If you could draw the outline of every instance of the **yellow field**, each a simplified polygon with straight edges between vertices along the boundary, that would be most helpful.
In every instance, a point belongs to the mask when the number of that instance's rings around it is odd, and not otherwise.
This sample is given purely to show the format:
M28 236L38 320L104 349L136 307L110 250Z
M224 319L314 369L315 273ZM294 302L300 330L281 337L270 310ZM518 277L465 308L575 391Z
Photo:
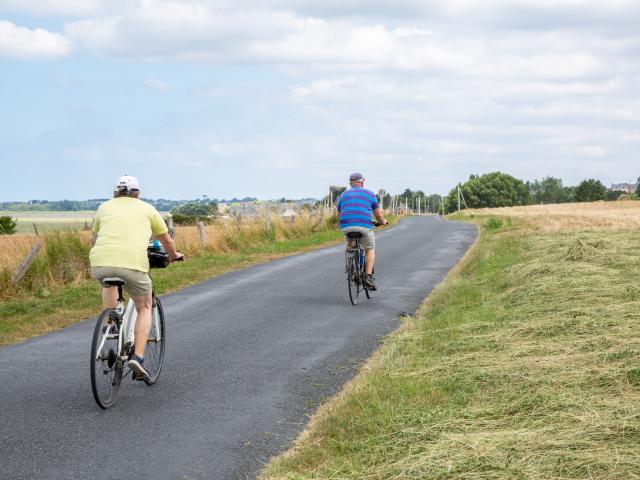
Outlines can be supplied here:
M474 215L518 218L523 220L532 228L538 231L558 231L591 229L623 229L640 228L640 201L620 201L613 202L573 203L568 204L538 205L489 209L481 209L463 210L460 215L467 216Z

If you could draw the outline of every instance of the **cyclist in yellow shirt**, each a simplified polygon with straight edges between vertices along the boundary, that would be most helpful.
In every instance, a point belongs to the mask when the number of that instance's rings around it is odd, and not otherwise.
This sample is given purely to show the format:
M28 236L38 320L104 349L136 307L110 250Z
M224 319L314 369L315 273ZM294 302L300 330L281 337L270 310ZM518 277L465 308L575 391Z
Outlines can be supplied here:
M159 240L169 254L172 260L181 260L185 257L177 251L164 220L153 206L139 199L140 189L139 182L135 177L124 175L117 180L114 192L114 198L99 206L93 225L94 245L90 252L91 275L100 282L107 277L119 277L126 282L124 289L129 293L135 304L137 315L134 334L135 338L134 354L127 365L138 375L149 375L144 367L144 354L151 323L152 295L152 283L148 273L149 267L147 248L151 237ZM117 288L103 286L102 293L103 309L117 307Z

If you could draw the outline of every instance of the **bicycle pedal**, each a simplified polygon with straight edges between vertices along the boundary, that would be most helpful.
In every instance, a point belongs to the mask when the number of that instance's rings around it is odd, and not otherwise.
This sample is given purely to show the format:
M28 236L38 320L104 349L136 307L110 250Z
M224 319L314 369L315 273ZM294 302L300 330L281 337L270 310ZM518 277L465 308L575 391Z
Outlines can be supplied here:
M144 381L147 377L146 375L137 373L132 373L132 380L137 381Z

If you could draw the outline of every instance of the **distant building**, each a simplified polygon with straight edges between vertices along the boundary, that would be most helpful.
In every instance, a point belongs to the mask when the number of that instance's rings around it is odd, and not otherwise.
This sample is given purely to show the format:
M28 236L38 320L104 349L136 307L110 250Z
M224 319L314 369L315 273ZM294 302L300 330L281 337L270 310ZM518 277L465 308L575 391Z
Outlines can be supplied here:
M610 188L610 190L615 191L623 191L627 193L635 193L636 189L637 189L639 184L640 184L640 177L639 177L636 183L626 183L612 184Z

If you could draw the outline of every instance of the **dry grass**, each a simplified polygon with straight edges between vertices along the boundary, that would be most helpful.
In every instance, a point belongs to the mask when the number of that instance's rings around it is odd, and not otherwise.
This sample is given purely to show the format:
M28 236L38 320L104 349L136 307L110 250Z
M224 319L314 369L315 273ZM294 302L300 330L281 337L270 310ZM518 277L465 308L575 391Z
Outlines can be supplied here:
M206 246L201 242L197 226L176 226L176 241L180 250L187 254L192 254L205 250L211 253L228 253L266 242L280 242L294 238L301 238L314 232L324 230L333 224L334 219L330 214L323 218L316 212L301 210L293 222L269 211L263 212L258 218L241 220L231 219L218 221L214 224L205 226Z
M350 385L320 409L293 449L270 463L262 478L273 479L640 479L640 337L638 331L640 292L636 279L640 266L640 238L625 222L635 209L628 205L610 207L619 215L615 228L604 229L606 205L596 215L597 203L582 206L562 206L540 213L540 207L518 209L520 214L488 212L494 217L512 216L513 224L485 231L468 261L431 296L422 312L407 321L399 331L394 333ZM582 219L561 223L566 208L572 209ZM477 223L484 224L488 218L475 215ZM551 215L556 220L550 229L546 223Z
M16 342L70 325L95 314L100 308L99 284L89 279L88 256L90 245L90 232L58 231L48 233L40 237L44 246L18 290L12 287L10 281L16 259L9 257L5 261L10 264L0 269L0 346ZM189 261L173 265L171 268L153 271L154 286L159 294L178 289L229 271L294 253L311 250L340 240L341 234L334 224L335 218L329 215L323 219L304 214L299 215L294 223L278 217L264 215L261 219L226 222L206 227L207 245L202 245L196 227L178 227L176 239L178 248L186 253ZM35 240L35 236L11 236L0 239L21 258Z
M0 299L44 293L71 284L75 284L89 278L88 252L90 248L91 231L59 230L45 233L39 237L23 234L0 236ZM178 249L189 256L204 254L228 254L242 252L251 253L252 249L261 248L268 244L277 244L288 240L305 238L314 233L325 231L335 225L335 218L331 215L322 216L317 213L303 210L298 213L294 222L272 212L266 210L257 218L222 220L205 227L205 243L202 242L196 226L176 226L176 242ZM22 283L16 290L11 284L11 278L14 270L38 239L43 243L43 249Z
M481 216L510 217L525 222L529 227L538 231L551 232L574 230L613 229L627 229L640 228L640 201L620 201L614 202L575 203L547 205L538 205L490 209L480 209L462 210L461 215L466 217Z
M7 268L11 269L15 268L33 246L37 239L36 235L19 234L14 235L0 235L0 268Z

